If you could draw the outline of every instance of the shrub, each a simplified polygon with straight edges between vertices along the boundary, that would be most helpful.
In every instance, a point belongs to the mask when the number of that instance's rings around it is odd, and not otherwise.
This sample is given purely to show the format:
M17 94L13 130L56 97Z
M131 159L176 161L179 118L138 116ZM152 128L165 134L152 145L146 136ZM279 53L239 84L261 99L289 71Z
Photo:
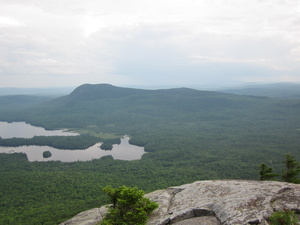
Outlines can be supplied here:
M140 190L136 188L132 188L124 186L117 188L113 188L109 186L104 188L104 192L106 192L110 199L111 205L107 207L109 208L108 211L101 224L104 225L144 225L148 219L148 215L153 212L157 207L158 209L158 204L149 200L148 198L144 197L144 191Z
M270 224L273 225L299 225L300 223L298 217L295 215L294 211L290 210L286 210L282 211L274 212L269 218Z

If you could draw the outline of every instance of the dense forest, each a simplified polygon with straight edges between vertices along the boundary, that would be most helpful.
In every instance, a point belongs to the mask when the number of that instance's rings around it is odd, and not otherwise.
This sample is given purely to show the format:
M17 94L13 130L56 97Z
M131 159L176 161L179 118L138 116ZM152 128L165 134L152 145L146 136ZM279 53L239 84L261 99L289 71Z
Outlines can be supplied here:
M11 102L0 96L0 121L23 121L50 129L68 128L82 135L71 137L37 137L30 139L0 139L0 145L12 146L29 145L37 142L41 145L71 146L84 148L100 140L109 145L118 141L120 136L129 135L131 144L143 146L148 153L140 160L129 161L115 160L109 156L85 162L62 163L58 161L42 162L28 162L25 154L0 154L0 224L58 224L81 211L104 204L108 201L101 189L109 184L115 187L122 185L136 186L148 192L159 189L205 179L259 179L259 165L265 163L272 167L276 173L282 170L282 160L288 152L300 160L300 98L279 99L256 96L248 96L183 88L160 90L145 90L116 87L108 84L94 85L85 84L75 89L71 94L58 98L26 98L22 97L23 101L18 101L19 96L10 97Z

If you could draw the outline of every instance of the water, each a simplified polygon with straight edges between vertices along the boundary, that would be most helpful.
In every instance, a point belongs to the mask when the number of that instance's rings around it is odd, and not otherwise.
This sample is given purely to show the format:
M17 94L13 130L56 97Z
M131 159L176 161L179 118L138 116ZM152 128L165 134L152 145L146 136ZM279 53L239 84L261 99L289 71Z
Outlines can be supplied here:
M107 151L100 149L101 143L98 143L84 150L64 150L58 149L48 146L31 146L9 147L0 147L0 153L26 153L29 161L47 161L56 160L64 162L85 161L102 158L100 157L111 155L114 159L123 160L136 160L140 159L145 152L143 147L141 147L129 144L129 136L124 136L121 140L121 144L114 144L112 150ZM0 136L3 138L11 138L15 137L28 138L35 136L42 136L40 135L49 136L56 136L60 134L64 135L77 135L79 134L62 131L64 130L46 131L44 128L32 126L23 122L18 122L10 123L0 122ZM43 151L51 151L52 156L48 158L43 158Z
M129 137L124 137L121 141L121 143L113 145L113 149L108 151L100 149L101 143L98 143L84 150L62 150L47 146L31 146L9 147L0 147L0 153L26 153L28 160L32 162L35 161L47 161L56 160L64 162L85 161L94 159L98 159L104 156L111 155L114 159L125 160L136 160L140 159L145 152L143 147L136 146L129 144ZM43 151L51 151L52 156L48 158L43 158Z
M15 137L20 138L31 138L35 136L74 136L79 135L78 133L68 132L64 130L45 130L44 128L40 127L33 126L24 122L15 122L11 123L3 122L0 121L0 137L5 138L11 138Z

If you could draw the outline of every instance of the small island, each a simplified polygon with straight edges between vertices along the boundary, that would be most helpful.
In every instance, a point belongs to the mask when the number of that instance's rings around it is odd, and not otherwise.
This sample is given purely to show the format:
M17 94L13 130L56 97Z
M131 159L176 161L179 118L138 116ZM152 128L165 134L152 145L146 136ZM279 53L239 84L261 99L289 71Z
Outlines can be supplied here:
M53 154L49 151L44 151L43 154L43 158L50 158L52 155Z

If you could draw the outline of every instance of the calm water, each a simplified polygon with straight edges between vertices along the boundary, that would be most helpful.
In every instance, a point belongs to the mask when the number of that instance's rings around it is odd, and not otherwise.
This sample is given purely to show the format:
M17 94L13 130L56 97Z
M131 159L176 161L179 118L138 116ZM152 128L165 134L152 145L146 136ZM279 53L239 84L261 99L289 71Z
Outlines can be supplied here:
M33 126L24 122L16 122L10 123L4 122L0 122L0 137L5 138L11 138L15 137L22 138L31 138L35 136L74 136L79 135L78 133L68 132L67 132L63 130L45 130L44 128L40 127Z
M141 147L129 144L129 137L126 136L121 139L121 143L113 145L113 150L107 151L100 149L101 143L98 143L91 147L84 150L62 150L47 146L31 146L9 147L0 147L0 153L21 153L19 152L26 153L29 161L47 161L56 160L64 162L85 161L96 159L100 158L104 156L111 155L114 159L125 160L136 160L140 159L145 152L143 147ZM23 137L27 137L40 136L43 134L44 136L59 135L60 132L63 135L77 135L79 134L55 130L57 131L45 131L43 128L31 126L30 124L22 123L23 122L10 123L0 122L0 135L2 138ZM52 154L52 156L48 158L43 158L43 151L50 151ZM5 133L5 128L6 128L9 135ZM16 135L13 135L15 131ZM8 126L11 125L12 127ZM23 130L21 129L26 128Z

